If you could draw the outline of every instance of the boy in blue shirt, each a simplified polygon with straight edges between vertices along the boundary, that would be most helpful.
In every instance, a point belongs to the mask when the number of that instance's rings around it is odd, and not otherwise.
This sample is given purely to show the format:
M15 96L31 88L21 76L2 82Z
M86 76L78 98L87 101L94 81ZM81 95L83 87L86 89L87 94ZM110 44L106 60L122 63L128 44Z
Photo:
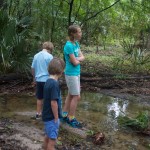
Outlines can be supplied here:
M34 57L31 68L32 69L33 81L36 85L36 89L37 105L37 110L36 114L35 119L40 119L42 108L43 91L44 85L49 76L48 69L47 71L48 65L53 58L52 54L51 54L54 48L53 44L50 42L44 42L42 48L43 46L43 50L37 53Z
M64 70L65 65L64 61L58 58L54 58L50 63L48 67L48 71L50 75L49 79L46 82L44 88L44 98L42 115L42 119L44 123L45 131L44 146L45 150L54 150L55 144L56 144L56 140L58 136L58 132L59 128L61 113L60 100L60 89L58 81L58 78L60 78Z

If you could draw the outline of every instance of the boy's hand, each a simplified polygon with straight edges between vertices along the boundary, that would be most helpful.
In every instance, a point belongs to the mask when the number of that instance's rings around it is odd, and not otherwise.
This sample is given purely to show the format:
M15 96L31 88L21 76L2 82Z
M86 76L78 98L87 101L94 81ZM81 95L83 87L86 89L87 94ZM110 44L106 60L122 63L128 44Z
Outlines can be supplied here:
M58 105L56 100L51 100L51 106L54 117L54 122L57 123L58 121Z
M35 87L36 86L36 82L34 81L31 83L32 87Z
M58 118L54 119L54 122L57 123L58 122Z

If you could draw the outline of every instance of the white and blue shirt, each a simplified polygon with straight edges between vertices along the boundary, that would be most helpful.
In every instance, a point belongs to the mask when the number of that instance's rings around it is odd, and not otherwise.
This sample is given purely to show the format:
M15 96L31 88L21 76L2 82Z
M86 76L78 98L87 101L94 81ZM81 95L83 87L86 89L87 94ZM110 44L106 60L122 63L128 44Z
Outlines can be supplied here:
M33 60L31 68L32 67L34 69L35 79L37 82L47 82L45 81L49 78L48 67L48 66L50 62L53 58L53 56L49 53L48 53L46 49L44 49L35 55Z

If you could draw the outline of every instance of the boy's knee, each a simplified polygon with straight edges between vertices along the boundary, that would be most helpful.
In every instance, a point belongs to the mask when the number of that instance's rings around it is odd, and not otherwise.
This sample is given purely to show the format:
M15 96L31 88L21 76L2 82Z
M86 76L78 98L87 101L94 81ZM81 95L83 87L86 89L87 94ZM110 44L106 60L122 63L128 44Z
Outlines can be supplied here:
M79 95L78 101L80 101L81 97Z
M80 95L72 95L72 99L70 100L80 101Z
M81 98L79 94L78 96L76 96L78 101L80 101Z

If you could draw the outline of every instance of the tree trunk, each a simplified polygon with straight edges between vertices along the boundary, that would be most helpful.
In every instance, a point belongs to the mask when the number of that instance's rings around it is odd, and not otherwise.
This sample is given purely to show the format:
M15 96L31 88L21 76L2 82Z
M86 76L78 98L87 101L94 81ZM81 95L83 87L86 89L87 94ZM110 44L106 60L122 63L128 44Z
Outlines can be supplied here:
M146 47L149 51L150 49L150 32L149 32L147 38Z
M69 7L68 21L68 26L69 26L73 23L71 22L72 12L74 0L71 0L71 2L69 4L70 9Z
M4 8L6 5L5 6L6 2L4 4L4 0L0 0L0 8Z

